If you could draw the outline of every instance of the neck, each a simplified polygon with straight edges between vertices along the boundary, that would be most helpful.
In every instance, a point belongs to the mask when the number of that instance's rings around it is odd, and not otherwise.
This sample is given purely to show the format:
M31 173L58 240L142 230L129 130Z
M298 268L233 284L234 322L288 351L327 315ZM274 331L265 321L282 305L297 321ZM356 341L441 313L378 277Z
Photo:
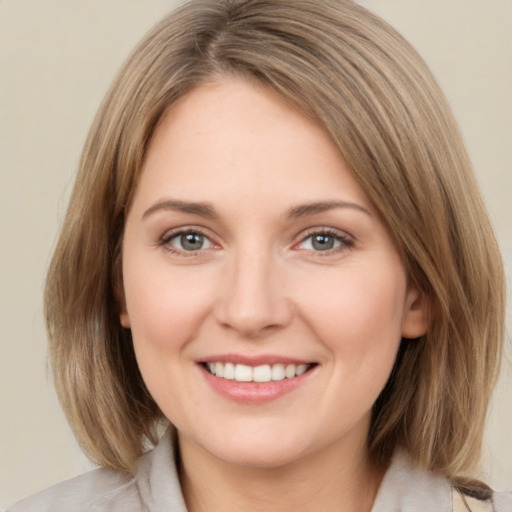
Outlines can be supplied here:
M370 512L384 473L384 468L377 468L370 463L364 442L343 447L332 445L325 448L321 453L305 456L288 464L277 467L253 467L230 464L218 459L193 442L180 435L180 477L187 508L191 512L232 512L240 510L274 512L286 510L305 512Z

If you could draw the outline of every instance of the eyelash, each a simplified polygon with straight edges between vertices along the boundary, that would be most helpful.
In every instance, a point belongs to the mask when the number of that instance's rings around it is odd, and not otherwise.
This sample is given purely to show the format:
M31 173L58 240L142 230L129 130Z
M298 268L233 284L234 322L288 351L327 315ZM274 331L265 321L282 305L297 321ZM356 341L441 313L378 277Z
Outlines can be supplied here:
M312 228L303 236L299 242L293 245L293 249L298 247L314 236L323 236L333 238L335 242L339 242L339 246L328 249L324 251L311 249L303 249L320 257L331 255L354 248L354 242L352 238L341 232L332 228ZM159 241L157 245L164 247L167 251L178 255L182 257L198 257L206 250L210 249L210 247L205 249L201 248L195 251L187 251L182 249L178 249L171 245L172 240L185 235L197 235L203 237L214 247L218 245L206 234L200 228L186 228L166 233Z
M164 249L171 253L176 254L182 257L197 257L207 249L200 249L193 251L188 251L176 248L171 244L172 240L182 236L191 235L197 235L202 237L206 240L213 246L219 246L211 240L211 237L206 234L199 228L186 228L184 229L178 229L172 232L168 232L159 240L158 245L164 247Z
M354 240L346 234L333 228L312 228L302 237L300 242L293 247L296 247L302 245L309 239L315 236L319 236L332 237L336 242L340 242L338 246L324 251L309 249L304 249L318 256L323 257L329 256L354 248Z

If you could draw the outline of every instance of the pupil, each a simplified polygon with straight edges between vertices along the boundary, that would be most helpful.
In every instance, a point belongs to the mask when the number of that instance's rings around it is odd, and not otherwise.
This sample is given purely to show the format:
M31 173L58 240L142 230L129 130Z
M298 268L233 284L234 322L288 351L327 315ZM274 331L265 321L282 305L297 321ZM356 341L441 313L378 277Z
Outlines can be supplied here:
M198 234L189 233L181 236L181 243L182 247L186 250L193 251L201 249L203 245L203 236Z
M332 236L319 234L313 237L312 245L315 250L323 251L328 250L333 248L334 244L334 239Z

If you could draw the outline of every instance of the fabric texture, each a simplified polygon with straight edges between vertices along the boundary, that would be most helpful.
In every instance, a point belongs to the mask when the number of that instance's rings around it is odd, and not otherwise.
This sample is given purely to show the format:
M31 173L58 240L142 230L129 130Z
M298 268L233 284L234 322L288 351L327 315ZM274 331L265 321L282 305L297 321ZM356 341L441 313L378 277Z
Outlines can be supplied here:
M63 482L24 500L10 508L6 512L183 512L187 512L179 481L175 460L175 441L173 433L169 431L162 439L156 448L140 458L135 477L101 468ZM399 451L394 457L380 487L372 512L469 512L512 512L512 493L495 493L493 503L480 502L469 498L464 501L452 488L447 479L429 472L419 470L413 466L405 453Z

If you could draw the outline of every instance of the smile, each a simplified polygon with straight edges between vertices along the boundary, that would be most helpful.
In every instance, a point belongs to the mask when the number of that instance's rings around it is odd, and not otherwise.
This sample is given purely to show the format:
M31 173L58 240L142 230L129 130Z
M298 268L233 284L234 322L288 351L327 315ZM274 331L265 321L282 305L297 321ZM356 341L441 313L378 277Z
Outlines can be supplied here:
M295 390L306 385L306 382L310 382L320 365L316 362L312 362L273 355L245 356L237 354L212 356L197 362L207 383L215 392L232 401L244 404L250 404L254 405L267 403L282 397Z
M227 380L232 380L238 382L248 382L263 383L280 381L300 376L310 369L314 365L310 364L266 364L255 366L251 366L243 364L236 364L229 362L207 362L204 367L211 375Z

